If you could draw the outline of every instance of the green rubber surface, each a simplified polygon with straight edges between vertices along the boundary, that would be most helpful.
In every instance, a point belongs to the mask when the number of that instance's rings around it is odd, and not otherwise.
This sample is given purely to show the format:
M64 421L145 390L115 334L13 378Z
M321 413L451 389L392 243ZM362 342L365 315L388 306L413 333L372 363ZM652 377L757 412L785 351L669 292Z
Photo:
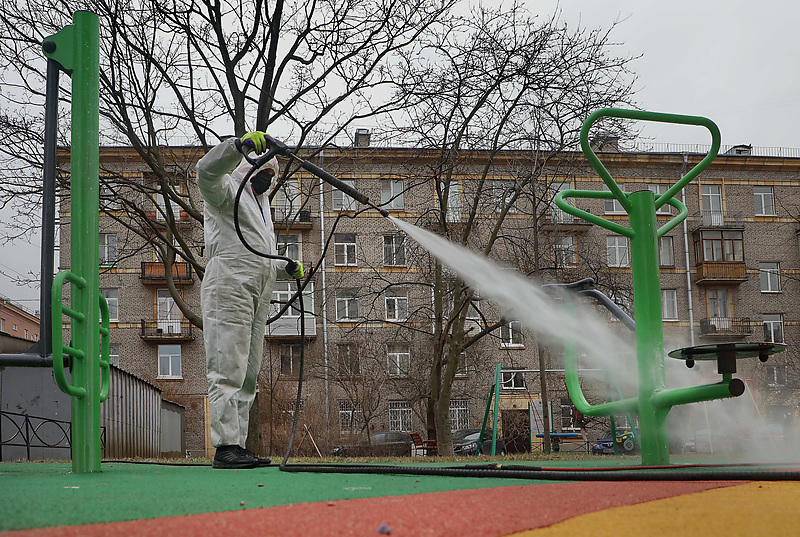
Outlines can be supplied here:
M536 481L516 479L398 475L291 473L279 471L278 466L248 470L216 470L208 466L175 466L105 462L100 473L72 475L70 463L27 463L0 463L0 530L22 529L131 520L333 500L390 496L538 483ZM610 460L580 461L582 467L607 466ZM575 466L575 461L546 461L548 467ZM544 463L528 463L536 467ZM446 466L460 466L452 463Z

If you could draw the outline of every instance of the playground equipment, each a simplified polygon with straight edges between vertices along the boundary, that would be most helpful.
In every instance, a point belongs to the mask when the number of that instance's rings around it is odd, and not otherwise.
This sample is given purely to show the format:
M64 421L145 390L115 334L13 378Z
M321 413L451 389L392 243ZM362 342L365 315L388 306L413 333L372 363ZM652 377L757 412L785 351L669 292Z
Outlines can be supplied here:
M72 467L75 474L100 471L101 449L100 404L109 397L109 320L107 303L99 292L99 21L95 14L83 10L73 14L73 23L43 41L42 48L48 59L47 106L49 111L57 107L58 71L63 69L72 79L71 208L71 236L80 240L73 240L71 254L71 270L59 271L52 284L52 342L54 375L60 389L72 397ZM52 139L52 146L44 148L52 165L45 170L54 174L55 135L57 114L47 114L45 130ZM71 317L71 342L67 345L63 343L62 314ZM61 304L64 282L70 282L70 307ZM71 358L71 383L65 374L64 354Z
M719 383L669 390L665 386L664 351L658 253L658 240L684 220L688 213L686 206L673 196L699 175L716 158L720 145L720 134L716 125L708 118L633 110L601 109L590 115L584 123L580 137L583 152L608 188L608 192L573 190L562 191L555 198L556 205L565 212L628 238L631 244L631 265L633 276L636 351L638 371L638 396L594 405L588 403L581 390L577 372L577 348L574 340L565 342L565 362L567 386L571 399L579 411L589 416L607 416L631 412L639 414L642 465L669 465L669 451L667 416L672 406L738 396L744 393L744 382L734 377L736 359L752 356L752 352L738 352L725 346L694 352L689 348L680 350L680 357L688 362L698 359L718 359L723 379ZM648 189L629 193L623 192L589 145L588 133L593 124L602 117L610 117L705 127L712 134L712 147L706 157L664 193L657 195ZM627 211L630 228L577 208L566 202L570 198L615 199ZM680 213L659 228L655 211L667 204L677 209ZM773 344L769 349L759 348L756 355L763 359L784 348Z

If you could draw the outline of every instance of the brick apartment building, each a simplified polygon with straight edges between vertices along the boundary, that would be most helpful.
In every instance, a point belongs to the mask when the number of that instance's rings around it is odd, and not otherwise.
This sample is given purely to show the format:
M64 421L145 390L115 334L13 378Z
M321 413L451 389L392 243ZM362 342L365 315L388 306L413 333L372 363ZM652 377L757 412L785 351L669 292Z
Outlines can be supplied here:
M22 306L4 297L0 296L0 332L24 340L32 342L38 341L40 336L39 329L40 320L37 314Z
M302 420L322 447L338 443L368 424L370 430L424 431L432 341L432 267L429 256L374 210L367 210L303 171L293 173L273 201L274 222L281 251L317 268L305 292L305 376ZM757 361L739 363L739 375L750 380L762 416L791 425L798 410L800 318L800 157L760 156L750 147L737 147L722 155L679 195L689 209L689 218L659 241L665 348L724 341L785 341L790 349L763 364ZM131 148L102 148L101 157L100 287L111 307L113 362L158 387L165 398L186 407L186 449L198 456L208 450L205 366L202 331L188 321L170 294L161 256L149 241L174 241L197 265L179 259L173 266L173 283L190 310L199 315L200 278L197 269L203 265L202 202L193 179L193 167L200 154L196 148L175 148L171 177L157 178ZM475 153L457 172L446 201L448 235L457 238L469 221L482 223L466 242L479 250L501 211L505 219L492 257L547 282L566 282L593 276L599 289L632 313L628 243L624 238L570 216L553 207L552 196L561 189L602 190L603 183L578 152L555 155L541 168L511 151L496 158L484 183L478 178L488 156ZM437 155L403 148L357 147L327 148L312 159L387 209L394 216L429 229L438 229L436 182L431 178ZM449 415L453 429L479 426L497 363L507 370L538 370L540 349L536 338L512 320L465 350L454 382ZM292 309L267 327L259 396L263 440L274 452L283 449L292 412L302 348L298 310ZM626 193L646 189L663 192L704 157L703 153L614 151L601 152L601 159ZM566 394L558 348L551 348L546 367L554 429L577 430L581 425ZM541 396L539 373L504 374L502 392L516 396L509 401L535 401ZM468 334L500 319L492 305L483 303L478 292L467 315ZM623 224L628 218L614 200L578 199L578 207ZM185 206L166 204L154 194L163 180L172 181ZM70 246L68 225L61 228L61 268L68 267ZM294 282L278 282L273 299L284 302L294 292ZM508 194L524 177L536 177L507 208ZM665 205L658 215L659 224L668 221L676 212ZM178 239L168 232L172 218Z

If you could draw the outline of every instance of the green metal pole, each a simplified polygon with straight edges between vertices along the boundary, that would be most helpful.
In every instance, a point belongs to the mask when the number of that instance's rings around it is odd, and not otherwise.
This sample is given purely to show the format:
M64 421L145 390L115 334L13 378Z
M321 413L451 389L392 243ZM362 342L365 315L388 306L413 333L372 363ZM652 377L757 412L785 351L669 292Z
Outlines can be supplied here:
M99 20L95 14L83 10L73 14L73 25L66 27L43 42L45 54L59 62L64 70L72 76L72 136L71 159L71 235L73 239L71 254L71 272L86 284L71 286L71 309L82 314L83 320L73 319L71 326L72 348L81 350L83 357L72 361L72 385L83 390L83 396L72 396L72 466L75 473L99 472L101 459L100 424L101 382L99 325L100 321L99 275ZM54 318L54 323L62 323L60 318Z
M656 408L653 399L654 394L665 389L663 329L658 254L655 194L648 190L631 193L628 197L630 203L630 226L634 233L631 239L631 263L633 276L634 308L636 323L635 335L639 383L639 401L642 460L643 465L661 465L669 463L669 448L666 416L670 408Z
M487 403L481 427L479 441L478 446L477 444L476 454L481 454L482 450L482 444L488 419L489 413L491 408L492 402L496 387L496 384L493 383L490 389L489 395L487 399Z
M492 456L496 455L496 449L498 433L499 403L499 395L501 384L501 364L498 364L496 368L495 386L494 395L494 404L493 427L492 450Z

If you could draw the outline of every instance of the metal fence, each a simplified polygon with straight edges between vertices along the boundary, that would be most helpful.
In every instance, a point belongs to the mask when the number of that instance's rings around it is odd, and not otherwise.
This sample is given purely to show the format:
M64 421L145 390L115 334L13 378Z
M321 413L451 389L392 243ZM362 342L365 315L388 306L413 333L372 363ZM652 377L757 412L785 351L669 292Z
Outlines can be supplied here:
M67 421L12 412L0 411L0 446L7 447L24 449L26 459L31 460L43 458L69 458L71 447L71 423ZM101 427L101 444L104 451L105 447L106 427ZM0 447L0 461L3 461L3 451Z

